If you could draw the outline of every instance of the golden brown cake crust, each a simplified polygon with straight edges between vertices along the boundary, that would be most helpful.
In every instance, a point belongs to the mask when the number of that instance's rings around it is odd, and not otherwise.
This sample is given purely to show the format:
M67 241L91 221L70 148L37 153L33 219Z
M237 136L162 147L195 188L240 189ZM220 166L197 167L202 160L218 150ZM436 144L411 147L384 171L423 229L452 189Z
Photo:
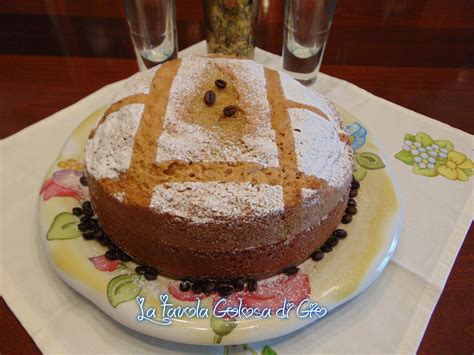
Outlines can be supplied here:
M282 74L249 61L192 57L170 62L131 81L127 90L111 105L90 136L86 151L86 171L90 188L92 204L104 230L117 244L138 261L155 267L164 274L177 277L227 277L250 276L260 278L273 275L287 267L299 264L327 239L339 222L346 206L352 171L351 149L338 114L327 100L303 87ZM218 101L210 107L203 102L203 93L214 87L214 80L224 78L228 84L225 90L217 90ZM233 103L238 109L232 118L223 117L222 108Z

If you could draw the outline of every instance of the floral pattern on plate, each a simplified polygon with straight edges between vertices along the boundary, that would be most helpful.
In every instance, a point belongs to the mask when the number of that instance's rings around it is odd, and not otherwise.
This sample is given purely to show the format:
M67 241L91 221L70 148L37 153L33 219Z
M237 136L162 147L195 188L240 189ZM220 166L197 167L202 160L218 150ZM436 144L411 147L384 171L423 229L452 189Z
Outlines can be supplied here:
M407 133L404 137L402 148L399 152L395 154L395 158L411 166L414 174L430 177L442 176L450 180L467 181L473 174L473 170L474 166L472 160L462 153L454 150L454 144L448 140L434 140L431 136L424 132L419 132L415 135Z
M359 122L355 122L346 126L346 129L349 135L349 141L352 146L354 154L354 178L359 181L363 181L369 170L377 170L386 167L380 156L373 152L361 152L358 150L365 145L368 132L366 128Z

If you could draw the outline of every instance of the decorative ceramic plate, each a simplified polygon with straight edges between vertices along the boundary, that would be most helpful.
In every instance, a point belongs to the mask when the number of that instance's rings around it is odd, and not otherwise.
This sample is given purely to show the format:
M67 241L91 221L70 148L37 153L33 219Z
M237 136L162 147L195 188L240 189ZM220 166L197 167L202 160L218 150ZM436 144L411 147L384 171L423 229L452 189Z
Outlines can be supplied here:
M59 156L47 175L40 192L39 215L41 234L47 254L55 270L64 281L95 304L108 315L120 323L139 332L163 339L190 344L241 344L264 340L290 333L320 318L365 290L381 273L394 252L401 229L401 204L398 190L383 155L364 126L349 113L339 109L347 126L355 153L356 169L353 175L362 183L356 200L358 212L351 223L343 226L349 234L318 262L309 259L300 266L298 274L291 276L280 275L260 282L257 292L251 293L244 291L234 294L222 303L215 293L197 300L192 292L180 292L177 281L161 276L150 282L135 272L136 263L107 260L104 255L107 249L94 240L84 240L78 228L79 218L70 212L88 198L87 189L79 183L83 168L83 153L88 134L105 110L101 109L84 120L68 139Z

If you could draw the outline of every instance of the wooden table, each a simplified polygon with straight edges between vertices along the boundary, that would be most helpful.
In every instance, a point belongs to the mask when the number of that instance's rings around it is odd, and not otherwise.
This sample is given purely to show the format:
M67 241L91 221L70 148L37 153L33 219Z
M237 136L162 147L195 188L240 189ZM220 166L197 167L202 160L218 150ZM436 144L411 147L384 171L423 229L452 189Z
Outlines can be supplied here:
M473 134L474 131L474 2L467 0L339 0L322 68L323 72L349 81L379 96ZM0 2L0 138L6 137L71 104L107 84L124 78L138 71L120 0L19 0ZM425 334L419 350L420 353L436 353L471 354L474 350L474 230L471 226ZM38 348L2 299L0 299L0 353L39 353ZM261 1L258 46L277 54L281 52L282 36L283 0ZM201 0L177 0L179 48L184 48L205 38Z

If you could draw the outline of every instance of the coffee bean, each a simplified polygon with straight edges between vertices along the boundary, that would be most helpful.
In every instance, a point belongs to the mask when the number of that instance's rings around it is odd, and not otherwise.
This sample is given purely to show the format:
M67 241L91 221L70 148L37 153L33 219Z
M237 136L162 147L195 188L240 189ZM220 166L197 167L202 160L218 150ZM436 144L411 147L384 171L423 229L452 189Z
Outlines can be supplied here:
M81 222L88 224L90 219L92 218L89 216L82 216L80 219Z
M111 241L107 244L107 248L110 250L114 250L117 251L120 249Z
M311 256L312 260L316 261L320 261L321 260L324 258L324 252L320 251L316 251L318 252L314 252Z
M335 237L340 238L338 239L343 239L347 237L347 231L346 231L343 229L336 229L333 233L332 235Z
M320 248L322 252L327 253L331 252L334 249L330 246L325 244L326 245L324 245Z
M157 269L153 268L155 267L147 266L146 271L147 272L151 274L155 274L158 275L158 273Z
M95 230L100 228L97 220L95 219L90 218L87 223L88 224L90 228Z
M237 111L237 107L233 105L228 105L230 106L226 106L223 110L224 115L227 117L232 117Z
M203 290L205 294L209 294L214 291L216 284L214 281L208 281L205 285Z
M227 281L220 281L216 283L215 289L218 289L224 287L231 286L231 283Z
M104 246L109 245L107 244L111 241L110 240L107 236L103 235L98 238L97 239L100 244Z
M135 267L135 272L140 275L144 275L147 269L147 267L142 265Z
M219 292L219 293L221 297L225 297L231 294L234 290L234 288L233 287L229 285L230 286L222 287L216 290Z
M203 289L203 284L200 280L196 280L192 285L191 290L196 294L202 293Z
M210 106L213 105L216 99L216 95L214 91L206 91L204 96L204 100L206 104L206 105Z
M72 210L72 213L76 216L81 216L82 214L82 209L78 207L74 207Z
M299 270L298 267L294 266L288 268L283 271L286 275L293 275L297 274Z
M244 286L244 280L243 278L239 278L233 281L235 282L233 284L235 288L236 289L240 291L243 290Z
M113 261L113 260L117 260L118 256L117 258L117 251L113 250L108 250L105 254L105 256L108 260Z
M353 180L351 183L351 189L356 189L356 190L360 188L360 182L356 180Z
M356 207L357 205L356 201L352 198L349 198L347 204L347 206Z
M155 268L151 267L147 267L145 272L144 275L145 279L150 280L154 280L156 279L158 275L158 271Z
M120 251L118 254L118 259L123 262L128 262L132 260L132 259L128 254L123 251Z
M342 217L341 223L342 222L343 224L347 224L351 222L352 220L352 215L346 214Z
M98 239L102 237L104 235L106 235L104 231L100 228L102 227L97 226L94 230L94 232L97 232L96 237L96 239Z
M325 245L328 245L332 247L336 246L338 244L339 240L337 237L330 237L325 243Z
M90 201L84 201L82 205L83 210L85 208L92 209L92 207Z
M83 207L83 215L86 216L90 217L94 214L92 209L93 208L85 206L87 207Z
M89 228L94 231L94 232L99 231L103 233L104 233L102 229L97 225L95 225L92 223L88 223Z
M94 234L94 238L98 240L104 235L103 231L101 230L95 230L93 236Z
M352 206L350 206L346 208L345 213L348 214L353 215L357 214L357 208Z
M158 279L157 278L158 274L151 273L150 274L147 270L144 275L145 279L150 281Z
M215 85L219 88L224 89L226 87L227 83L223 80L221 79L219 79L215 81Z
M250 292L253 292L257 290L257 282L256 280L252 278L248 278L247 281L247 287Z
M202 285L202 291L200 292L204 293L207 286L209 282L209 280L207 279L199 279L199 281Z
M82 232L87 231L85 230L89 230L89 228L88 224L84 223L82 223L82 222L78 224L77 228Z
M191 287L191 285L189 281L181 281L179 285L179 287L180 291L185 292L189 291Z
M83 232L82 235L85 240L90 240L94 239L94 231L90 230L87 230Z
M86 186L88 186L87 178L84 176L82 176L79 180L81 184L81 185Z
M354 189L351 189L349 195L350 198L353 198L357 196L358 194L358 190Z

